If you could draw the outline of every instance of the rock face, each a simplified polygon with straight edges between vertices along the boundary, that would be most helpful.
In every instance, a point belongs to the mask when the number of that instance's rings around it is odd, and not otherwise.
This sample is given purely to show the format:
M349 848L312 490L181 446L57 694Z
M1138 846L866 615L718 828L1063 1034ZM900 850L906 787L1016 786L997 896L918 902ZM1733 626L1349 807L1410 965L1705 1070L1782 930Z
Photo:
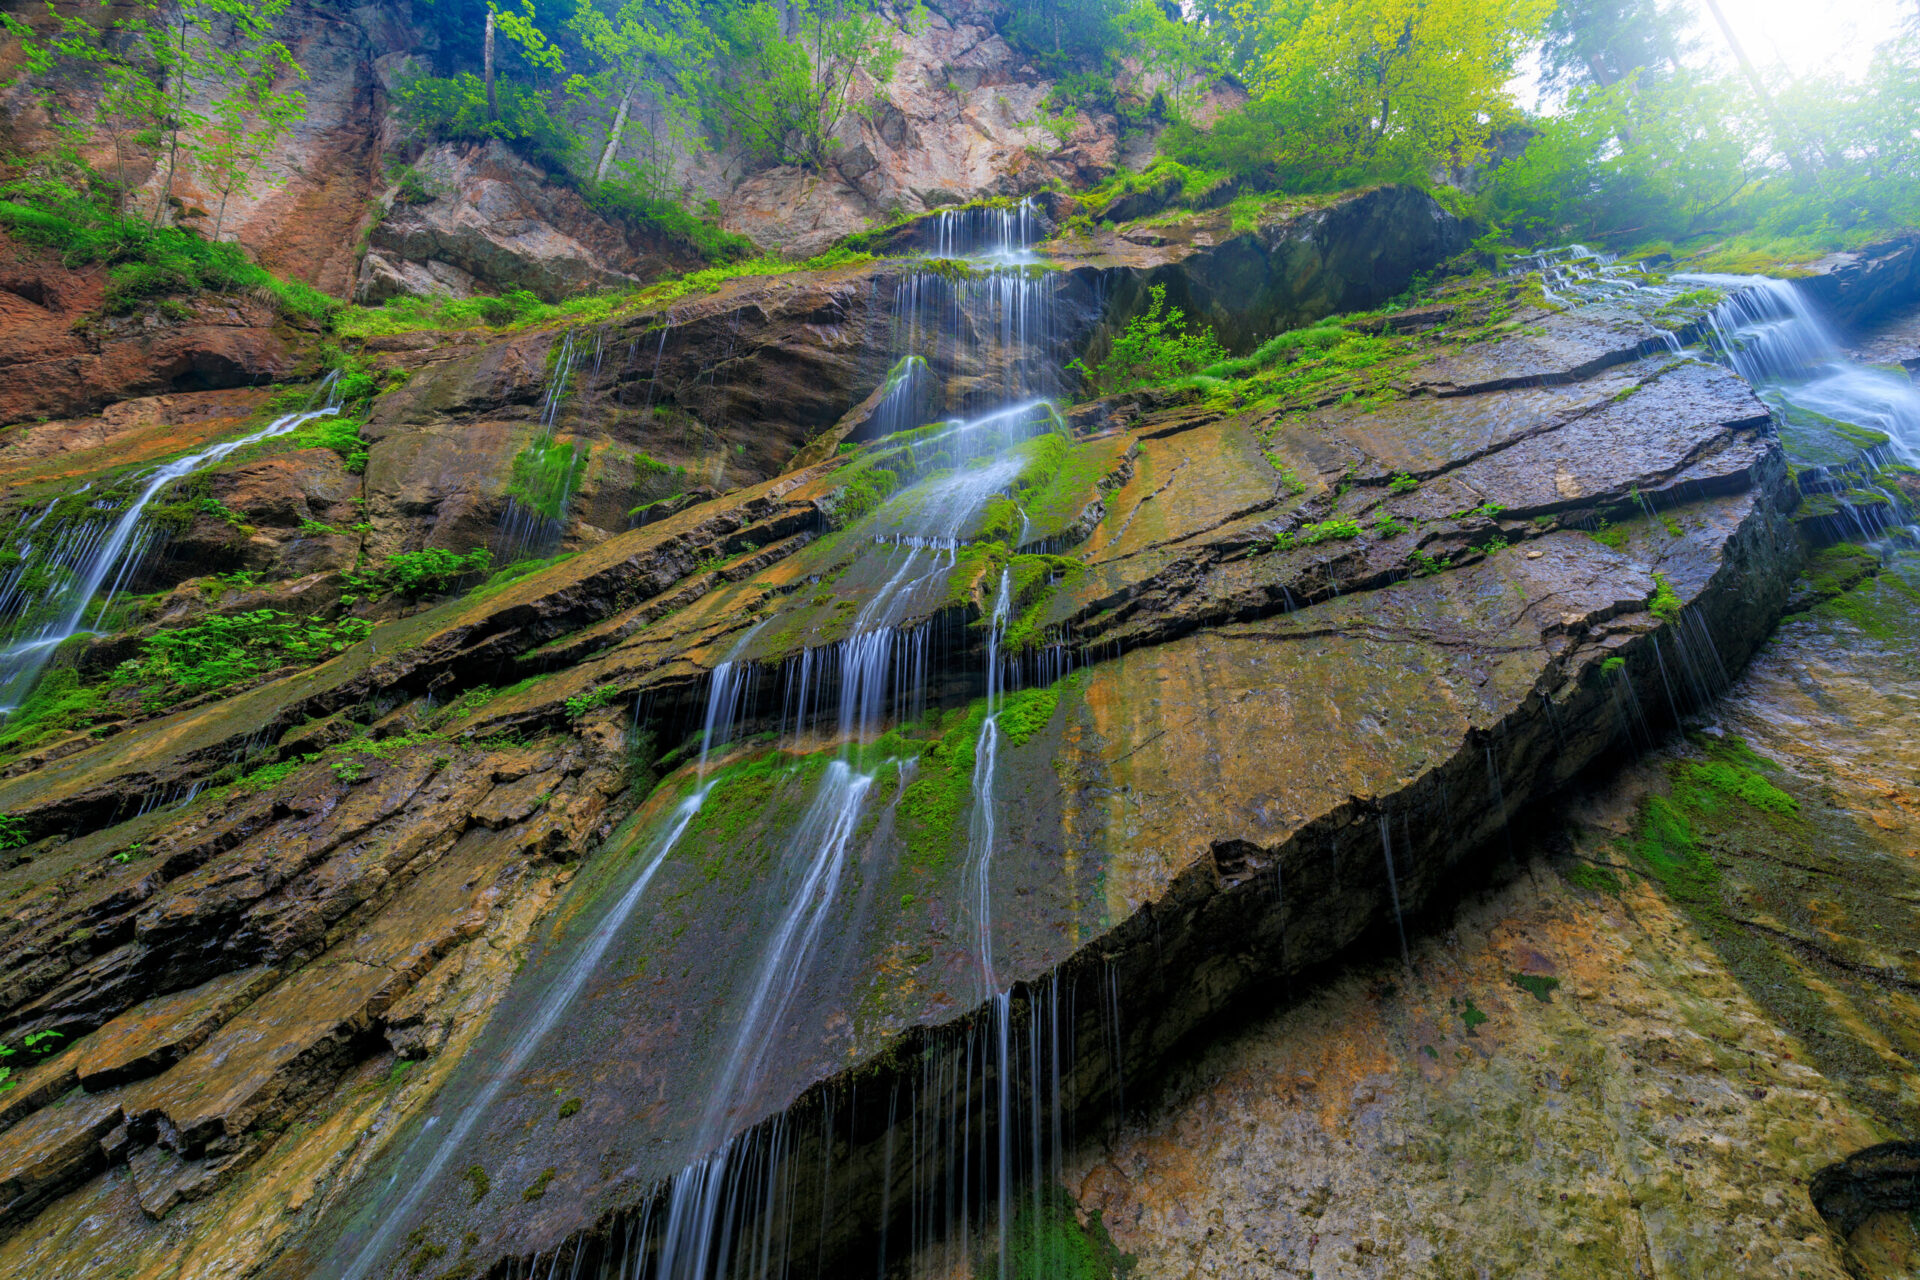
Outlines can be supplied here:
M1914 806L1897 725L1912 694L1907 566L1876 580L1822 566L1808 580L1836 597L1785 623L1696 738L1658 750L1554 812L1515 824L1512 862L1424 923L1406 966L1394 956L1262 1010L1177 1074L1164 1097L1065 1164L1077 1221L1095 1222L1143 1276L1244 1273L1386 1276L1423 1272L1631 1275L1899 1276L1913 1266L1910 1143L1880 1143L1910 1126L1917 1079L1901 1044L1911 1029L1907 964L1881 942L1910 928ZM1704 873L1687 893L1645 852L1656 823L1680 811ZM1706 783L1740 778L1756 805Z
M433 198L422 204L395 203L373 231L355 290L355 300L372 305L400 295L465 297L524 288L551 302L588 291L631 286L703 265L691 251L655 237L653 244L596 214L574 190L555 183L501 143L492 141L478 146L437 145L414 164L413 171Z
M1234 399L1128 395L1019 427L1000 482L1023 496L1013 525L990 504L953 508L964 551L895 601L894 635L926 637L927 704L900 707L875 755L807 716L852 675L833 648L920 551L895 539L971 474L911 439L852 430L849 449L783 474L781 459L886 375L863 348L906 277L888 263L736 285L594 336L533 333L476 343L389 341L382 358L411 371L369 423L368 546L396 547L498 518L463 500L532 436L546 368L578 356L576 437L663 449L653 415L622 399L627 383L721 428L767 478L623 532L608 527L552 568L378 627L369 642L324 665L41 754L0 786L0 805L34 841L6 877L7 1036L58 1034L0 1129L9 1267L58 1271L78 1240L130 1260L177 1251L249 1273L308 1274L369 1249L379 1272L428 1273L565 1249L598 1257L719 1129L757 1152L784 1130L753 1126L796 1105L789 1160L833 1159L836 1192L740 1210L809 1226L796 1249L869 1257L876 1222L902 1233L950 1187L936 1167L889 1159L889 1136L916 1122L931 1135L992 1079L971 1048L1001 1015L1054 1038L1012 1037L1066 1084L1015 1087L1016 1105L1093 1119L1177 1061L1219 1019L1444 900L1512 817L1675 710L1711 699L1784 606L1797 557L1785 466L1763 405L1728 371L1670 359L1630 305L1546 310L1522 281L1453 284L1417 313L1376 318L1364 367ZM1395 192L1296 215L1292 231L1087 251L1053 284L1063 344L1094 333L1093 297L1163 278L1222 315L1257 306L1272 327L1386 295L1453 242L1443 224L1417 253L1342 255L1342 229L1425 212ZM785 838L821 788L858 778L845 884L743 1094L712 1115L757 948L791 908ZM967 798L997 592L1008 593L1007 642L1039 684L1008 702L996 775L1002 828L981 918ZM220 474L221 491L264 525L315 510L291 452ZM721 662L763 673L742 690L736 744L704 779L687 763ZM963 396L987 371L965 345L932 350L932 380ZM1126 1232L1127 1192L1087 1167L1068 1188ZM428 1111L467 1120L457 1160L433 1175ZM1228 263L1263 250L1285 265L1232 292ZM694 787L707 797L682 844L660 843ZM977 966L983 935L1011 1012L997 1016ZM888 505L862 499L882 470L901 493ZM582 527L607 499L579 490ZM395 1213L385 1186L421 1188Z
M431 19L404 0L385 0L341 10L303 1L289 7L277 31L309 73L307 113L266 160L250 191L225 200L191 173L177 174L169 191L150 157L123 162L103 137L88 145L88 161L125 179L145 209L161 202L176 221L238 242L266 267L372 303L397 294L450 295L530 289L546 298L678 272L691 260L687 249L590 211L576 192L495 143L477 147L418 144L393 112L392 91L404 76L433 65L442 43ZM1062 181L1098 181L1129 156L1117 118L1083 112L1068 126L1051 122L1043 105L1054 85L999 35L1011 9L1001 0L950 0L890 14L902 59L899 73L884 87L862 78L850 92L873 110L847 113L831 167L819 172L768 165L723 136L700 148L672 148L670 185L692 208L716 201L722 224L770 250L806 257L875 222L969 200L1033 192ZM3 97L17 145L30 152L48 141L45 120L23 84ZM408 158L433 200L409 206L385 170L394 155ZM644 161L660 122L638 117L616 161ZM1150 101L1159 85L1152 77L1128 69L1121 89ZM24 20L44 23L44 11L21 4ZM582 120L590 137L607 122ZM372 252L362 256L362 232L370 232Z
M178 319L146 314L100 317L107 269L71 270L60 264L57 254L8 242L11 260L0 279L0 425L47 418L73 419L105 408L149 395L249 387L292 377L300 370L308 336L283 324L270 306L255 300L198 300ZM36 450L73 447L42 444Z

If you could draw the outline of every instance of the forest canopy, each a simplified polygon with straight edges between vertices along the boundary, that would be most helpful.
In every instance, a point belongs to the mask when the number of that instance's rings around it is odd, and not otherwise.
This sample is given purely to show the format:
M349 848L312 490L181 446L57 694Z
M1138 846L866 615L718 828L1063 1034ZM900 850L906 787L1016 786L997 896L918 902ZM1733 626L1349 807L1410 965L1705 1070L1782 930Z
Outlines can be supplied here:
M1920 219L1920 5L1850 74L1800 75L1755 63L1711 20L1720 0L1016 0L1000 20L1000 37L1053 88L1037 124L1063 140L1091 113L1156 136L1163 162L1186 168L1185 189L1312 193L1392 180L1420 184L1485 225L1487 247L1583 239L1615 245L1741 234L1838 242ZM919 5L851 0L434 0L420 10L436 28L433 57L414 57L393 89L398 114L414 143L495 139L514 147L611 216L655 227L716 261L750 256L754 246L722 231L690 181L691 162L719 147L751 164L790 164L832 178L861 119L887 111L907 40L938 18ZM305 111L304 72L274 30L289 0L132 0L96 11L53 8L34 23L0 14L25 51L24 68L78 171L82 140L108 140L114 160L78 184L101 206L160 233L162 210L125 178L128 156L143 155L167 173L190 169L219 200L200 230L219 240L229 201L272 181L266 157ZM391 157L402 201L432 198L401 156ZM76 80L93 82L93 95L65 93Z

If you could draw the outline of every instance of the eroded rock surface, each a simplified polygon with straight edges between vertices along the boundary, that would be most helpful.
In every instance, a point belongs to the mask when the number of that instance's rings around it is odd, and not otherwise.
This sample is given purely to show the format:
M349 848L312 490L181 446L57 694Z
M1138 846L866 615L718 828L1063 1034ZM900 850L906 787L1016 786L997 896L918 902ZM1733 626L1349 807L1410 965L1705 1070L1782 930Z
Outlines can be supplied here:
M1783 625L1698 739L1661 750L1559 811L1517 824L1512 867L1429 923L1404 968L1396 958L1348 974L1277 1012L1261 1012L1179 1072L1166 1096L1083 1149L1063 1172L1079 1216L1136 1259L1135 1275L1243 1274L1369 1276L1440 1274L1899 1276L1911 1268L1917 1241L1899 1204L1904 1166L1890 1158L1876 1198L1874 1145L1909 1129L1916 1095L1910 977L1884 940L1911 936L1914 824L1909 744L1892 733L1915 695L1906 584L1868 580ZM1695 841L1705 892L1684 890L1651 833L1677 807ZM1700 779L1744 779L1745 801Z
M929 779L956 766L938 743L966 741L993 583L1019 571L1018 634L1071 639L1083 669L1048 686L1000 760L1009 829L995 867L994 950L1001 981L1084 983L1095 971L1160 1017L1111 1029L1088 1006L1064 1025L1097 1105L1102 1052L1148 1074L1254 991L1320 963L1447 891L1462 855L1633 732L1619 688L1709 698L1784 603L1794 557L1783 463L1764 408L1724 370L1644 355L1652 331L1632 308L1540 309L1518 285L1454 289L1444 325L1386 325L1378 363L1356 377L1246 402L1121 398L1010 454L1026 521L1009 545L978 519L961 530L979 546L904 602L900 624L947 635L930 697L956 720L904 718L898 731ZM687 774L636 809L626 793L687 730L714 664L728 656L768 672L744 712L769 728L789 714L778 673L849 633L854 609L911 549L872 550L896 507L848 508L863 467L896 467L905 511L954 482L883 439L612 537L549 570L383 627L344 658L45 759L0 786L0 805L44 839L10 877L8 1027L65 1037L0 1143L19 1164L16 1219L41 1215L5 1249L27 1266L103 1213L130 1256L160 1248L152 1219L245 1267L314 1268L413 1141L426 1100L472 1097L469 1065L502 1054L545 984L644 863ZM736 750L694 835L658 869L641 929L625 935L487 1108L460 1161L484 1177L433 1181L415 1212L436 1225L394 1256L493 1260L597 1238L686 1161L740 974L781 898L770 855L835 748ZM737 1126L838 1085L851 1062L883 1078L979 1013L973 934L962 923L966 808L907 802L908 772L882 767L825 961L814 967ZM368 493L389 493L395 449L419 450L450 417L530 401L554 337L428 351L376 420ZM187 793L266 725L291 773L126 821L129 797ZM885 1184L862 1174L835 1201L819 1244L831 1254L863 1238ZM830 291L832 280L766 284L692 304L688 325ZM528 932L566 864L593 852L590 868L538 934ZM846 1167L871 1170L882 1130L854 1107ZM533 945L526 976L483 1030L506 984L491 947ZM234 479L264 522L277 511L272 469ZM653 744L633 755L623 726L637 701ZM53 1101L68 1079L108 1111Z

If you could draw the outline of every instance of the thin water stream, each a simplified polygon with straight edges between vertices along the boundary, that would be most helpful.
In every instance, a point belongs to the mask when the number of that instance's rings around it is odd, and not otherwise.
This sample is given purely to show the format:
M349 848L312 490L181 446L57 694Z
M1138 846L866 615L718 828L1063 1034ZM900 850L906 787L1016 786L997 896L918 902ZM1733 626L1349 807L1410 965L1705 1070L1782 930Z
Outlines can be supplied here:
M645 1211L611 1275L681 1280L779 1272L781 1245L767 1233L783 1192L779 1166L787 1135L778 1121L755 1142L740 1138L759 1117L782 1110L771 1058L797 1014L828 928L846 892L855 836L889 782L896 802L913 770L912 759L877 762L861 746L922 705L930 684L928 623L908 623L957 567L969 523L1023 473L1019 443L1060 426L1047 401L1060 373L1047 357L1051 281L1030 254L1040 227L1031 205L942 216L937 234L941 255L969 259L967 270L909 273L900 287L886 429L916 426L905 413L936 369L985 368L991 376L956 380L943 392L948 405L971 415L914 441L908 453L939 469L880 506L859 553L875 586L858 605L844 640L807 649L783 665L776 697L783 750L804 750L804 736L830 725L840 746L800 815L781 837L766 889L770 912L724 1003L729 1012L699 1095L678 1100L698 1115L686 1142L693 1156L672 1178L659 1212ZM592 928L522 981L545 984L543 995L486 1035L500 1049L473 1065L485 1081L442 1093L458 1110L426 1120L396 1158L386 1188L339 1240L329 1273L360 1280L390 1266L396 1246L459 1164L495 1106L562 1025L621 933L644 926L651 886L708 797L716 757L745 712L750 630L711 674L696 786L665 821L612 905ZM966 1203L973 1181L994 1186L1004 1272L1020 1129L1013 1094L1019 1047L1009 993L995 967L992 938L998 712L1005 685L1000 644L1012 616L1011 581L1004 572L984 627L986 712L975 748L967 864L982 999L993 1003L990 1043L952 1080L934 1083L970 1100L976 1072L992 1080L993 1115L975 1114L969 1100L945 1141L963 1162L976 1141L995 1142L994 1168L934 1177L928 1197L960 1195L958 1226L986 1205ZM1036 1101L1059 1071L1058 1048L1049 1059L1040 1042L1048 1018L1058 1041L1058 1002L1045 1015L1034 1006L1026 1042ZM1037 1104L1028 1117L1037 1169L1044 1144ZM556 357L556 377L571 367L571 342ZM559 392L550 392L544 416L548 439ZM915 1149L915 1176L928 1155Z
M89 613L104 613L114 597L131 578L154 541L154 530L146 518L147 507L173 484L244 447L291 432L313 420L340 412L331 374L314 394L326 403L280 416L258 431L189 453L152 471L131 503L110 520L87 521L77 527L56 525L49 538L40 534L55 504L25 516L8 542L17 559L0 584L0 616L13 615L15 633L0 654L0 716L16 710L30 693L47 661L60 646L83 631ZM37 581L47 584L36 591L30 584Z

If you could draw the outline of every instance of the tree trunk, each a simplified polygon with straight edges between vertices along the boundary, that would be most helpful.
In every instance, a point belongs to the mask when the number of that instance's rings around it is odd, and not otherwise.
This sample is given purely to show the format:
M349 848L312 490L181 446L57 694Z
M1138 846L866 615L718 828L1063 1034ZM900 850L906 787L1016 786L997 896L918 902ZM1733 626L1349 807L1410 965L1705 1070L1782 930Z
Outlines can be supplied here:
M189 26L188 16L183 9L181 16L180 39L180 56L170 73L178 78L179 90L174 100L170 123L170 144L166 176L161 190L157 196L151 227L157 229L161 213L172 193L172 186L177 164L179 142L180 118L184 105L187 84L185 66L185 55Z
M495 15L490 7L485 22L483 63L488 119L490 123L498 119L495 80Z
M595 170L594 179L596 184L604 182L623 137L628 118L631 100L638 83L637 77L629 82L619 104L609 131L608 138Z
M1817 184L1817 178L1807 160L1801 153L1794 135L1779 111L1770 93L1736 37L1717 0L1705 0L1707 5L1746 78L1762 104L1776 135L1776 140L1796 174Z

